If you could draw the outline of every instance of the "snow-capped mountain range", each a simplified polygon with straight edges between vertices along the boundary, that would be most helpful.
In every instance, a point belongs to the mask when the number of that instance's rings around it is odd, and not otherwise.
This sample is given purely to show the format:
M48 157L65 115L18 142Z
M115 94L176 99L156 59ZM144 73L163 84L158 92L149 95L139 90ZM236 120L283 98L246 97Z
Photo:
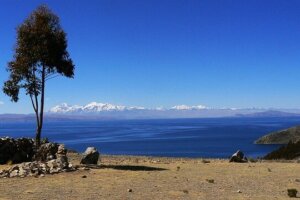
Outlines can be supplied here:
M77 117L87 119L93 117L104 119L140 119L181 118L200 118L223 117L277 117L300 116L300 109L285 109L263 108L214 108L208 107L201 105L192 106L184 105L179 105L168 108L159 107L155 108L148 108L136 106L130 106L116 105L108 103L102 103L92 102L85 105L69 105L66 103L52 107L47 114L49 116L60 116Z
M195 110L210 109L207 107L202 105L192 106L182 105L178 105L173 107L170 109L181 110Z
M65 113L63 114L70 113L95 113L111 111L124 111L145 110L155 110L159 111L168 110L196 110L209 109L209 108L202 105L192 106L182 105L178 105L168 109L166 108L159 107L154 109L135 106L129 106L117 105L106 103L102 103L92 102L84 106L78 105L68 105L67 103L63 103L60 105L55 106L48 111L51 113Z
M148 108L136 106L130 106L116 105L108 103L102 103L92 102L85 105L69 105L65 103L52 107L49 111L45 113L45 119L49 121L80 120L97 120L142 119L164 119L187 118L207 118L230 117L249 117L253 118L270 117L300 117L300 109L257 108L213 108L200 105L193 106L179 105L168 108L161 107L153 108ZM0 121L34 121L36 117L32 114L0 114Z
M92 102L88 104L83 106L77 105L68 105L67 103L63 103L60 105L55 106L52 108L51 108L49 112L52 113L96 113L104 111L116 111L135 110L143 110L146 108L140 107L128 107L120 105L115 105L107 103L102 103Z

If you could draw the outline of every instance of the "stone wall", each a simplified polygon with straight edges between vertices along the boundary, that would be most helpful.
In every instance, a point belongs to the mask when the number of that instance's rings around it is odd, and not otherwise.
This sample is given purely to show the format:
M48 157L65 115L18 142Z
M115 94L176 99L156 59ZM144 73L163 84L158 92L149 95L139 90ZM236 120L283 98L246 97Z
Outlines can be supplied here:
M16 139L8 137L2 137L4 138L0 138L0 164L14 163L18 163L31 161L34 155L34 140L30 138L20 138Z

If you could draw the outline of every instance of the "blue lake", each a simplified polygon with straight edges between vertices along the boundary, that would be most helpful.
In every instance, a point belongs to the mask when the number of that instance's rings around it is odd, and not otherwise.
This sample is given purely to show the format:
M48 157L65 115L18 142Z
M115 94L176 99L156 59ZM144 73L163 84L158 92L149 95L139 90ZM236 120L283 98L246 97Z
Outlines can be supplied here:
M68 147L82 152L87 146L96 146L103 154L141 155L154 156L189 157L226 158L239 149L243 151L249 157L255 157L262 156L278 147L277 145L257 145L253 143L257 138L270 132L286 128L300 124L300 118L226 118L204 119L182 119L138 120L90 121L73 121L47 122L44 124L43 137L47 137L52 141L63 143ZM35 122L21 122L15 123L9 122L0 122L0 136L25 137L33 137L35 132Z

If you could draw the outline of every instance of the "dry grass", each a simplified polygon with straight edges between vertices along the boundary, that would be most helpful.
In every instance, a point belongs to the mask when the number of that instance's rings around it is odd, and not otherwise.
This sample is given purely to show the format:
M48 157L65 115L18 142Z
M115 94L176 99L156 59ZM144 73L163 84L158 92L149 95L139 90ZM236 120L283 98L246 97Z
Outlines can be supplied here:
M287 188L294 188L300 191L300 182L296 181L300 176L300 163L294 163L271 162L243 163L230 163L226 160L218 160L210 159L209 162L204 162L200 159L183 159L118 156L103 156L101 161L102 165L89 170L81 170L74 172L51 175L39 178L22 178L0 179L0 199L69 199L143 199L147 200L162 199L237 199L290 199L287 194ZM71 154L71 159L73 163L78 164L79 156L75 154ZM206 180L214 180L213 184ZM0 166L0 168L6 168L9 166ZM82 178L85 174L86 178ZM240 193L236 192L240 189Z

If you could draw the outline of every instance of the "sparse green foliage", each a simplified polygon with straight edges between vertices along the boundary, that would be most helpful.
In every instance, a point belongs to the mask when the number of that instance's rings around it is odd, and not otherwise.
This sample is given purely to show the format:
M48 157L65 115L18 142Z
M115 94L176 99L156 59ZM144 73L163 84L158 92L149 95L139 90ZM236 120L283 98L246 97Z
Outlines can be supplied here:
M67 45L66 34L62 29L59 22L59 18L48 9L47 6L42 5L35 10L17 29L17 39L15 51L12 61L8 63L7 71L10 73L9 79L4 83L3 92L10 97L13 102L17 102L19 99L19 93L20 89L24 89L29 97L30 95L31 102L36 115L37 126L36 137L36 142L37 148L40 144L41 132L43 124L45 85L46 81L59 75L65 76L71 78L74 76L74 66L72 61L69 57L67 50Z
M49 139L46 137L41 139L41 144L49 143Z
M296 143L289 142L287 145L285 145L274 151L266 155L266 156L263 158L268 160L275 159L285 159L289 160L294 159L298 157L300 157L300 141Z

